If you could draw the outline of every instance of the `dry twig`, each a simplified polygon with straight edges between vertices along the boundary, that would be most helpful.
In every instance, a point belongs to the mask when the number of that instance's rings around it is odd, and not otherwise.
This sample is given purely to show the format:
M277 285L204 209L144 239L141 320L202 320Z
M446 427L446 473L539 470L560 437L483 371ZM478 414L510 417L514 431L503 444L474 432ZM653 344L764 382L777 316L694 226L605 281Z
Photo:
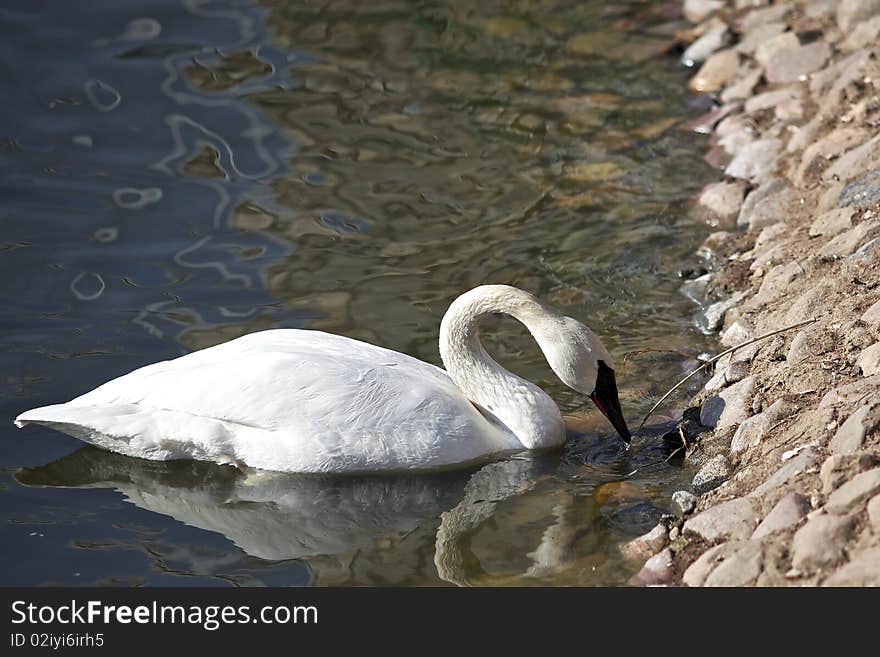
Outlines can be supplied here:
M635 433L638 434L643 428L648 419L661 404L676 390L696 374L709 365L741 348L762 340L784 332L816 322L818 318L813 318L763 334L730 348L707 360L681 380L660 398L645 416Z

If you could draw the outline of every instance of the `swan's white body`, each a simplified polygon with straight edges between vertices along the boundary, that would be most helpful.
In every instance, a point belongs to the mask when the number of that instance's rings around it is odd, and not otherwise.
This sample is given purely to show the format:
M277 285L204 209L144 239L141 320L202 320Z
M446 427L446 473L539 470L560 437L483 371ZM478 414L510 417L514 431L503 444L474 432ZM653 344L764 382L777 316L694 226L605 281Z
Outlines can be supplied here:
M559 446L564 440L564 426L557 406L540 388L506 371L486 354L479 341L479 320L488 313L503 312L520 319L535 336L552 367L566 384L589 395L596 385L597 358L612 362L600 341L583 325L554 311L523 291L507 286L482 286L462 295L450 307L441 324L440 351L447 371L406 355L344 337L308 330L280 329L254 333L211 348L137 369L69 402L25 411L15 424L40 423L65 432L97 446L131 456L161 460L189 458L288 472L340 473L434 469L475 462L503 452Z

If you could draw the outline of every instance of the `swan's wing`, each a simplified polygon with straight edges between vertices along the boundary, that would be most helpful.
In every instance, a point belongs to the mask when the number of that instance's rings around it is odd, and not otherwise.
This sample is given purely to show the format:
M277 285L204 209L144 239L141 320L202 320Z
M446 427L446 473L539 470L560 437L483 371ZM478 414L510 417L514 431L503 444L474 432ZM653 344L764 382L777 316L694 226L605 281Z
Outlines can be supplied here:
M28 411L17 418L17 423L41 422L113 451L153 459L195 458L225 463L244 463L257 468L297 472L343 472L434 468L476 460L519 445L506 428L485 418L458 390L443 370L408 356L365 343L320 332L288 329L260 332L170 361L147 366L114 380L66 404Z

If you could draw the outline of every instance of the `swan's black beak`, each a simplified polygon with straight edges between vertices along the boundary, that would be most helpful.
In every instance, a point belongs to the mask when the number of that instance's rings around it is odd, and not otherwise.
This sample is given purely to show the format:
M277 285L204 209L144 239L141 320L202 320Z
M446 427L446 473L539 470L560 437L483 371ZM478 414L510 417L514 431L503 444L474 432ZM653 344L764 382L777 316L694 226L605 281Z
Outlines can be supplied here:
M631 435L626 424L620 405L614 370L607 366L604 362L600 360L595 390L590 397L599 409L606 417L624 441L629 444L631 439Z

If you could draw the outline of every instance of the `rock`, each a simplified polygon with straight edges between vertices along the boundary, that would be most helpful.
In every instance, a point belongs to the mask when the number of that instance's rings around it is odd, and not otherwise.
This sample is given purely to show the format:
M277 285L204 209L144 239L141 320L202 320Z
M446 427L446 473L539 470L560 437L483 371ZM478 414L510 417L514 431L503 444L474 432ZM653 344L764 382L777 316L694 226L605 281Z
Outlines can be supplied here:
M874 534L876 535L880 535L880 495L875 495L869 502L867 506L868 517Z
M755 87L760 80L763 74L761 69L748 67L740 70L740 73L726 87L721 94L721 98L722 102L729 103L733 101L747 99L751 96Z
M753 2L747 2L747 6L751 5L742 20L740 27L743 32L747 33L757 29L760 25L780 22L792 8L792 3L788 2L775 4L775 5L758 9L754 7L759 3Z
M829 496L825 505L826 510L833 514L841 515L848 512L865 500L880 492L880 467L860 473L838 488Z
M839 180L845 182L856 179L859 185L857 192L844 192L841 196L852 197L861 204L873 196L873 174L863 179L859 177L880 165L880 134L863 144L847 152L840 157L822 173L822 179L828 181ZM843 197L839 202L840 206L849 204Z
M861 208L876 204L880 201L880 168L869 172L858 178L849 184L842 190L838 199L838 205L842 207L849 206L857 208Z
M691 67L706 61L710 56L721 48L726 44L729 31L728 26L719 20L717 26L707 31L686 49L681 58L681 63L688 67Z
M875 343L862 351L859 355L856 361L856 365L864 376L871 376L880 373L880 343Z
M861 315L861 321L873 326L880 324L880 300L878 300Z
M759 539L772 533L795 525L809 512L811 507L809 499L799 493L792 491L780 499L751 536L752 539Z
M795 279L803 273L803 267L796 261L783 265L777 265L771 268L765 275L757 293L752 300L753 303L758 304L772 301L781 296L789 292L790 286Z
M740 302L745 296L744 292L737 292L727 299L719 301L709 306L704 312L705 321L706 325L709 330L717 330L723 323L726 312Z
M820 401L818 408L820 410L831 407L850 403L854 404L868 394L876 394L877 387L880 387L880 375L869 376L837 387L827 392Z
M741 317L734 322L726 329L721 333L720 342L723 346L730 347L742 344L753 337L754 329L750 321L746 317ZM725 374L728 383L732 383L742 379L745 375L734 380L734 373ZM747 367L745 360L737 360L738 363L744 363L739 367ZM734 352L735 356L739 359L738 352Z
M666 527L661 524L657 524L652 530L645 534L636 538L621 546L620 550L625 559L634 562L643 562L661 550L666 546L668 539Z
M792 32L785 32L764 41L757 46L754 52L754 57L763 68L766 69L772 57L779 52L796 49L800 47L800 43L796 35Z
M784 236L787 235L790 230L787 224L783 221L779 221L762 229L756 240L755 245L756 249L768 243L775 241Z
M775 159L783 143L777 138L764 138L744 145L725 169L727 175L756 182L760 182L768 176L775 166Z
M774 114L777 119L786 122L801 119L804 114L804 110L802 102L798 99L790 99L782 102L776 106Z
M685 0L682 9L685 18L693 23L699 23L722 8L724 5L724 0Z
M711 134L714 130L717 124L732 112L741 110L743 106L739 103L728 103L711 110L705 114L692 120L681 124L682 129L688 130L702 134Z
M806 148L794 176L795 184L803 186L807 181L807 176L811 171L824 167L830 159L836 158L847 151L865 142L868 134L863 128L852 126L843 126L832 131Z
M836 19L839 27L844 34L848 33L860 22L880 13L880 0L842 0L838 6L836 13Z
M757 517L750 501L745 498L736 498L709 508L687 520L682 528L683 534L694 534L708 541L712 541L732 539L746 539L752 534L755 528Z
M833 348L833 344L829 337L826 326L813 324L801 329L793 338L785 359L792 365L811 360Z
M797 207L801 205L802 192L789 185L774 185L774 191L766 193L755 200L750 204L748 210L745 210L745 202L737 220L738 226L743 227L747 226L749 230L761 228L783 221L789 216L794 213Z
M845 468L846 459L843 454L831 454L823 463L820 469L820 480L823 485L823 493L828 494L838 487L846 477Z
M788 100L799 100L801 95L800 89L795 86L789 86L779 89L765 92L754 96L750 98L745 102L744 109L747 114L772 108Z
M713 428L720 429L738 424L745 420L748 416L749 410L749 402L754 388L755 376L750 376L729 387L707 400L703 405L700 412L700 421L702 425Z
M648 559L635 578L637 582L648 585L664 584L671 581L673 573L673 556L670 548L665 548L660 552Z
M697 505L697 497L688 491L676 491L672 496L673 507L679 515L687 515L693 512Z
M810 91L814 98L819 102L830 107L837 103L842 93L850 84L863 78L866 66L871 58L871 50L867 48L856 52L816 73L810 75ZM820 125L827 119L820 114L815 118Z
M736 383L744 379L750 372L751 368L749 362L744 360L738 360L733 362L725 369L723 373L726 385Z
M794 568L807 572L813 572L820 569L835 565L843 559L845 546L854 529L854 523L852 518L820 514L811 519L795 533L792 545L792 564Z
M880 37L880 16L875 16L867 21L859 23L856 27L839 47L844 52L849 52L869 46L877 42Z
M755 141L756 137L756 130L749 120L749 117L742 114L738 114L727 117L718 123L715 132L718 139L716 144L726 153L732 155L738 152L745 146Z
M703 586L707 578L720 563L726 558L735 553L745 545L746 541L731 541L711 548L702 554L683 574L682 581L687 587L698 587Z
M869 405L864 405L851 414L838 429L835 434L830 443L830 448L834 454L852 454L857 452L861 449L865 436L866 430L864 425L864 421L867 416L870 409Z
M823 486L822 491L826 496L836 489L848 479L853 478L856 474L872 468L880 463L880 459L870 451L863 450L853 454L832 454L824 461L820 470L820 479Z
M753 583L761 573L763 566L763 547L759 541L747 541L746 543L715 567L705 580L704 586L711 587L732 587L743 586Z
M730 79L731 81L737 72L739 64L739 55L734 49L727 49L716 52L707 59L698 72L689 82L689 86L694 92L702 93L720 90Z
M825 580L822 585L830 587L853 587L880 586L880 547L874 547L855 555L851 561Z
M880 228L880 222L874 221L866 221L859 224L853 228L835 237L819 250L820 255L828 257L834 256L841 257L847 256L853 253L864 243L869 239L875 236Z
M787 30L786 24L781 22L769 22L758 25L747 33L746 32L736 48L742 53L748 55L752 55L760 45L781 34Z
M718 487L728 479L730 475L730 466L727 459L724 455L719 454L709 459L697 473L693 480L692 487L695 493L699 495L714 489Z
M742 182L721 182L709 184L705 187L699 198L699 204L705 208L717 217L717 223L732 227L739 213L745 194L746 185Z
M770 83L783 83L794 82L805 78L810 73L817 71L823 67L831 55L831 50L827 43L820 40L799 47L781 49L770 56L765 68L765 76Z
M752 491L749 496L760 496L784 484L811 466L815 464L817 460L817 456L814 450L808 447L800 452L799 454L785 463L768 479Z
M844 207L831 210L820 215L811 225L809 229L809 235L812 237L822 236L831 237L851 228L852 224L851 218L854 212L853 208Z
M794 405L779 399L765 410L743 421L737 429L733 437L730 449L731 453L737 453L754 446L758 444L772 427L776 425L779 421L790 415L795 409Z

